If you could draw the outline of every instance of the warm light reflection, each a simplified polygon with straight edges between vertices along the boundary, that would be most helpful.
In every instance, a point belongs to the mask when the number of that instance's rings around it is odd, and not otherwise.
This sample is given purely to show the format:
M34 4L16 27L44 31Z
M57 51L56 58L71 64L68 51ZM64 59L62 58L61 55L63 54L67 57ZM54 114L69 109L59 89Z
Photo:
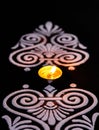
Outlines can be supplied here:
M50 72L52 74L56 73L55 72L57 67L56 66L52 66Z
M71 82L70 87L74 88L77 87L77 84L73 83L72 84Z
M45 66L39 69L38 73L40 77L46 79L51 80L59 78L62 74L62 70L56 66L50 65L46 65L48 66Z
M72 71L75 70L75 67L71 66L67 68L69 69L68 70Z

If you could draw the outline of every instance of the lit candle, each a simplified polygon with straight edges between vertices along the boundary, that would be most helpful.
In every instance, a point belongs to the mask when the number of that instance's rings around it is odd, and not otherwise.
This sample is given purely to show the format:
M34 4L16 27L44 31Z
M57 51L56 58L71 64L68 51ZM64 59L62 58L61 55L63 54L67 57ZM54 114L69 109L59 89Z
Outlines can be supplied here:
M56 79L60 77L61 77L62 73L62 71L59 67L51 65L46 65L48 66L45 66L39 69L38 73L40 77L46 79L51 80Z

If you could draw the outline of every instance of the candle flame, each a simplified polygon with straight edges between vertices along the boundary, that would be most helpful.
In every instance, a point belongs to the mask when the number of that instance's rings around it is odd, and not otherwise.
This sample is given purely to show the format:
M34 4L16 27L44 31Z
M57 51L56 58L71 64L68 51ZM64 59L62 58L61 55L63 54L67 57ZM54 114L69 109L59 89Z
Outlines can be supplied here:
M50 72L51 72L53 75L56 70L56 66L54 66L52 67Z
M56 66L48 65L49 66L45 66L39 69L38 73L40 77L50 80L56 79L60 77L62 74L62 70Z

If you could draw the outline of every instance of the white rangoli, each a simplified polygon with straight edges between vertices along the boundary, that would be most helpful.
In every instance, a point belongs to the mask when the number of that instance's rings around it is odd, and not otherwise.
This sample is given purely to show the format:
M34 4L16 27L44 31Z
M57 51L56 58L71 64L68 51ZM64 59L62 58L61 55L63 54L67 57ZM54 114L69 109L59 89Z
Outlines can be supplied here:
M6 97L3 102L3 105L5 109L12 113L16 115L16 117L14 121L11 120L10 116L6 115L5 114L2 118L6 120L8 124L10 130L58 130L94 130L95 126L96 119L99 114L99 113L94 113L92 117L92 119L88 118L87 113L89 112L97 105L98 101L95 95L89 91L77 88L71 88L65 89L57 93L57 91L53 86L49 85L44 88L43 93L31 89L30 90L28 85L23 85L23 89L13 92ZM72 122L69 125L68 122Z
M57 92L57 91L53 86L49 85L44 88L42 92L35 90L29 88L29 85L23 85L23 89L13 92L7 96L5 98L3 102L3 106L6 110L15 115L15 119L11 118L11 116L7 115L2 116L2 118L6 120L7 124L8 124L9 130L94 130L95 128L95 124L96 120L99 115L99 113L97 112L93 114L91 118L88 117L87 113L88 113L95 108L98 102L97 97L92 93L86 90L81 89L79 88L75 88L78 86L74 83L70 85L70 88L65 89L59 92ZM89 56L89 54L83 50L87 48L81 44L76 36L72 34L65 33L59 26L55 25L54 25L50 22L48 22L44 24L46 25L41 25L37 28L36 28L34 32L29 34L23 35L17 44L11 49L15 50L10 54L9 58L10 62L19 67L23 67L25 71L29 71L32 67L35 67L39 65L57 65L67 67L74 67L84 63L88 60Z
M84 63L88 60L89 56L89 54L82 49L86 49L86 47L81 44L76 36L72 34L65 33L59 26L55 25L54 25L50 22L48 22L44 25L40 25L38 29L34 29L36 30L32 33L28 34L22 36L19 41L12 49L16 50L10 54L9 59L13 64L19 67L23 67L26 71L33 67L35 67L39 65L58 65L68 67L73 66L77 66Z

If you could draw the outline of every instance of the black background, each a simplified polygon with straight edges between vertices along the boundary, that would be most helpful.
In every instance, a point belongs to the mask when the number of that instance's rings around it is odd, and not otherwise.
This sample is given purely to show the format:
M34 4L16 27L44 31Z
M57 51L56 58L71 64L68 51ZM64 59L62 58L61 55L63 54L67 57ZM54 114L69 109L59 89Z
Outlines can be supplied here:
M1 69L0 73L1 77L0 86L0 130L8 130L6 122L2 119L1 118L2 115L7 114L6 110L2 107L2 102L6 95L21 88L23 84L29 84L31 88L41 91L42 91L44 87L48 84L47 81L42 79L38 77L37 73L38 67L36 69L32 69L32 70L33 71L25 73L23 69L13 65L9 62L8 58L10 53L12 52L11 47L15 45L19 40L21 36L25 34L30 33L37 27L41 24L45 24L45 22L50 21L54 22L53 23L58 25L63 28L65 32L74 34L78 37L80 42L89 48L86 51L90 54L90 58L89 59L86 63L81 65L77 67L75 71L70 72L66 69L62 68L64 71L63 76L59 79L55 80L52 84L53 86L57 87L58 90L61 90L65 88L68 88L70 83L75 82L73 83L77 83L78 87L84 89L88 90L94 93L97 97L99 100L99 59L98 54L99 50L98 45L99 47L99 39L98 41L99 35L99 16L98 9L99 7L98 0L90 1L64 1L59 1L53 0L55 1L31 1L33 2L27 1L22 3L13 1L14 2L9 3L5 3L1 4L2 9L1 7L0 23L1 21L0 27L1 25L0 32L0 37L1 41L0 46L1 47L0 52L0 61ZM99 113L99 103L98 106L92 111L98 111ZM96 126L95 130L98 129L99 118L96 123Z

